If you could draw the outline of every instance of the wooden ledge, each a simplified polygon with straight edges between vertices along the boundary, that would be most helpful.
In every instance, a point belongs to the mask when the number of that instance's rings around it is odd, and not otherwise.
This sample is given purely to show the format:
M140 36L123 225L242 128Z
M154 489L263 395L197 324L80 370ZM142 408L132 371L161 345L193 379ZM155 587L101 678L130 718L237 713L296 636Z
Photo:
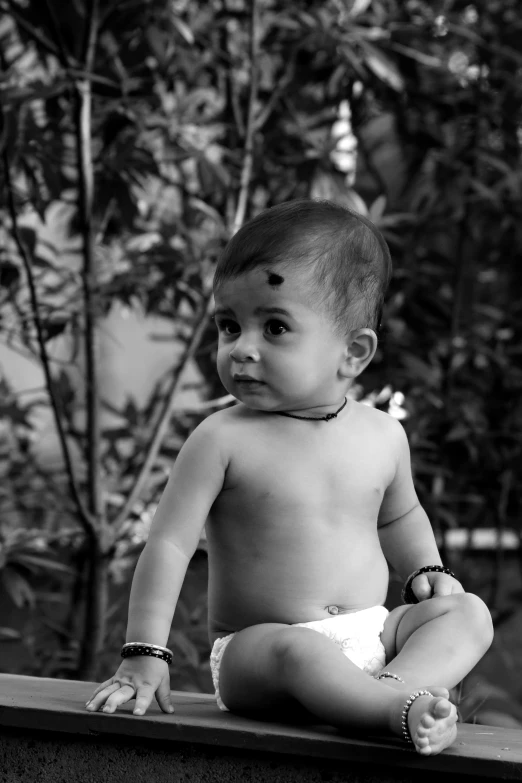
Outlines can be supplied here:
M243 752L243 763L246 753L253 764L285 758L285 763L295 763L302 770L318 762L330 764L329 780L409 780L426 780L446 772L459 777L492 778L498 780L522 780L522 732L511 729L461 724L456 744L438 756L425 758L418 755L399 739L346 737L333 728L321 725L294 725L264 722L219 711L211 695L173 691L175 714L166 716L155 704L146 716L132 716L132 705L127 705L113 715L87 712L84 705L96 686L92 683L0 674L0 769L5 771L8 760L4 753L10 737L11 758L13 743L25 737L43 744L52 735L54 741L69 746L75 738L98 752L102 744L132 742L132 747L147 746L152 754L160 749L197 745L203 754L211 751L215 763L216 755ZM300 773L293 780L316 780ZM260 780L282 780L266 773ZM345 769L341 778L334 770ZM196 777L170 779L200 780Z

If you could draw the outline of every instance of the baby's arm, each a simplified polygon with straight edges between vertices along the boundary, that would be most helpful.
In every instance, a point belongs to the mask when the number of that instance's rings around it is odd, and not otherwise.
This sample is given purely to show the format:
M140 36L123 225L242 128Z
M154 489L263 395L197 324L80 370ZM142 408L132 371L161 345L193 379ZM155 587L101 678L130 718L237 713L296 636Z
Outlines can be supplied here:
M378 524L381 547L386 558L404 580L414 571L428 565L442 565L441 559L430 522L426 513L420 504L413 483L409 447L406 435L401 424L393 419L389 423L389 437L392 449L396 456L396 467L395 474L385 493L379 514ZM417 577L411 586L418 600L424 600L435 595L442 595L464 591L459 582L449 575L436 572L430 572Z
M217 417L210 417L195 430L181 449L157 509L148 539L137 565L132 584L126 642L143 642L163 646L167 643L173 615L189 562L196 549L209 511L223 484L227 461L217 425ZM104 711L112 712L120 705L136 697L135 713L143 714L149 706L155 694L162 709L171 712L168 667L164 661L148 656L139 656L124 659L114 677L99 686L88 705L89 710L96 710L105 705Z

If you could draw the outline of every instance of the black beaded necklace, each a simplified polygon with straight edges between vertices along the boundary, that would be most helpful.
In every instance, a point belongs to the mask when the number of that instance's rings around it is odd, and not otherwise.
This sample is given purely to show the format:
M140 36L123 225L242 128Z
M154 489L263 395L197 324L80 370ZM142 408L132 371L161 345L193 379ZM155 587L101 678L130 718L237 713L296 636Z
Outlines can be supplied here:
M337 417L340 412L344 409L347 403L347 399L345 396L344 401L337 411L333 413L330 413L322 417L308 417L291 414L284 412L280 412L276 411L277 415L279 415L302 420L313 421L329 421Z

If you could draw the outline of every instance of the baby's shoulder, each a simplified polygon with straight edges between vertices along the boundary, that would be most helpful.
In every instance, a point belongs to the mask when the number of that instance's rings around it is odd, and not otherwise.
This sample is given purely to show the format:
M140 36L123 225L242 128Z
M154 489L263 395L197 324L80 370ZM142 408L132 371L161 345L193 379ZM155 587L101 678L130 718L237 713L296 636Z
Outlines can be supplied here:
M247 425L253 413L244 404L237 403L233 405L210 414L205 420L210 427L223 428L229 428Z
M234 405L234 406L218 411L206 417L198 426L192 434L201 438L214 439L218 438L223 444L244 431L244 429L252 426L251 417L246 406L240 405Z
M400 447L406 438L405 430L402 425L396 418L385 412L366 404L356 402L356 414L362 426L371 434L378 436L381 440L384 439L392 446Z

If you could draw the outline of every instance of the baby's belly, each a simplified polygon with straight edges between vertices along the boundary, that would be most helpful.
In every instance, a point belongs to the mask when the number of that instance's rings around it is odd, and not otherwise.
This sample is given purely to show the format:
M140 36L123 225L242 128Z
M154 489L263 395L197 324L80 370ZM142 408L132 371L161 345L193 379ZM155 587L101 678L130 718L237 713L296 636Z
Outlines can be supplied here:
M209 629L211 640L253 625L268 623L292 624L320 620L338 613L356 611L384 603L388 587L388 567L376 536L358 551L342 546L328 546L317 548L296 547L293 551L266 553L262 556L235 558L226 557L228 553L210 550L209 597Z

